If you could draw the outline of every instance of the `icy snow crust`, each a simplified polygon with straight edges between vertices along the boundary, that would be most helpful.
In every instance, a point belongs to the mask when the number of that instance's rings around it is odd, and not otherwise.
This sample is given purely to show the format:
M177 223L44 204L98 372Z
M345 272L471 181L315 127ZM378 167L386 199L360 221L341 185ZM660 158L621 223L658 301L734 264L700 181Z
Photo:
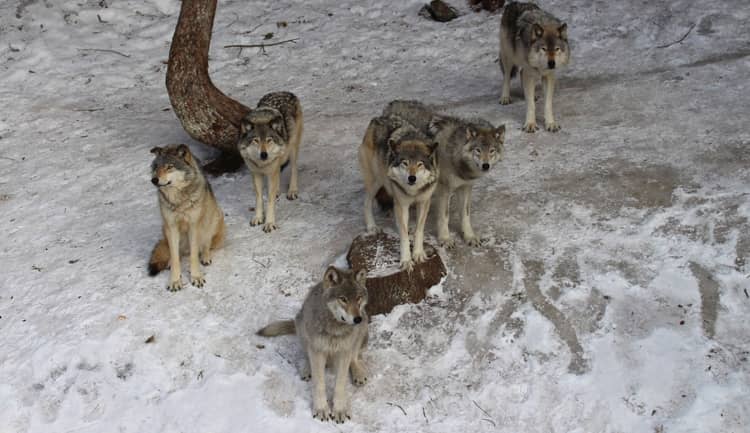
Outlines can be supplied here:
M306 122L300 160L300 200L278 202L279 231L269 234L248 225L255 196L246 170L211 180L228 225L228 242L205 271L208 286L167 293L167 274L149 278L144 267L162 224L148 172L151 146L185 142L206 160L213 151L189 139L170 110L164 83L168 48L181 3L176 0L24 0L0 3L0 213L4 227L0 284L0 432L510 432L746 432L750 423L749 341L750 159L749 107L750 11L745 1L545 1L542 5L567 22L573 46L573 64L561 73L554 106L563 131L530 135L519 132L525 110L518 80L513 80L513 105L499 106L500 72L496 63L499 16L471 13L461 1L453 1L465 15L445 25L417 17L422 1L219 1L210 61L212 80L226 93L251 106L268 91L290 90L302 99ZM462 116L479 116L508 126L506 159L474 189L473 223L488 246L442 251L450 273L426 303L402 306L373 320L366 361L372 373L367 386L352 390L352 419L344 428L311 419L311 388L296 375L302 354L294 338L261 339L253 332L270 320L294 316L307 290L363 229L363 190L355 155L368 121L393 98L416 98ZM270 42L297 37L299 41L266 49L223 49L223 44L258 43L271 31ZM393 220L380 213L379 224L393 230ZM681 37L695 24L683 43L656 49ZM427 240L435 242L431 217Z

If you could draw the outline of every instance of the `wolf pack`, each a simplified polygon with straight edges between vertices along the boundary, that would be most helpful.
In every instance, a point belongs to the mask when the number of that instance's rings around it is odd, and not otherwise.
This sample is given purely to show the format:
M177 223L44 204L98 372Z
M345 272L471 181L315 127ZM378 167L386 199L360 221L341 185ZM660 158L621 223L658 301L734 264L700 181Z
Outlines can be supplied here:
M456 245L449 231L449 213L451 198L455 195L458 201L461 235L467 246L478 247L482 242L471 225L471 200L473 186L503 159L506 125L495 126L483 119L466 119L441 113L418 101L395 100L387 104L380 115L370 120L359 148L358 158L365 191L363 214L367 233L379 233L373 213L374 202L392 205L400 242L400 269L412 273L415 264L425 261L424 230L433 197L436 203L437 240L446 250ZM312 414L314 418L342 423L351 417L346 384L364 385L369 380L361 355L367 344L369 318L365 310L368 299L366 284L367 271L355 273L331 265L324 273L322 281L310 289L295 319L274 322L260 329L256 334L267 337L296 333L307 357L301 375L303 380L312 380ZM163 235L154 248L148 264L149 275L154 276L166 268L170 269L168 291L181 290L181 256L188 256L190 281L193 286L203 287L205 279L201 266L211 265L213 251L220 247L225 237L224 215L197 159L184 144L153 148L152 182L157 188ZM300 100L292 93L283 91L266 94L242 121L237 148L251 174L255 192L255 209L249 225L260 226L267 234L277 229L275 202L279 194L281 171L290 164L291 175L286 197L291 201L298 197L298 160L303 130L303 116ZM538 81L543 81L545 90L544 113L545 129L553 133L561 129L554 116L552 104L556 70L566 65L570 58L566 24L532 3L511 2L505 6L500 23L500 66L503 76L500 104L510 104L510 79L520 72L527 110L522 130L529 133L537 132L535 91ZM331 365L336 375L331 408L326 395L325 367ZM409 235L410 207L417 209L412 243ZM264 177L267 184L267 202L263 202Z

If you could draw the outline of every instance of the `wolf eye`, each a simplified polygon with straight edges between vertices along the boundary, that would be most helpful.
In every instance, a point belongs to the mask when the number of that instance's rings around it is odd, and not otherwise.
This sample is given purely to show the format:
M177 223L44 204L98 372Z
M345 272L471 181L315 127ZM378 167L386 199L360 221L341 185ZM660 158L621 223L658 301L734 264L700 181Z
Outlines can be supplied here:
M347 298L344 296L339 296L338 299L340 301L343 303L347 303Z
M560 52L561 50L561 48L559 47L555 47L555 52Z
M257 137L255 137L251 140L251 144L256 145L260 144L259 143L259 141Z
M547 48L543 46L539 48L542 49L540 50L546 52L547 50Z
M167 170L170 170L174 168L175 167L171 164L166 164L165 167Z
M410 162L406 160L402 160L401 162L401 166L406 167L408 167L409 163Z
M418 163L417 161L417 166L418 168L422 168L424 167L424 163L420 161Z
M475 148L474 147L473 152L475 155L479 155L481 154L481 150L479 148Z
M495 154L496 152L497 151L493 148L492 148L489 150L490 154Z

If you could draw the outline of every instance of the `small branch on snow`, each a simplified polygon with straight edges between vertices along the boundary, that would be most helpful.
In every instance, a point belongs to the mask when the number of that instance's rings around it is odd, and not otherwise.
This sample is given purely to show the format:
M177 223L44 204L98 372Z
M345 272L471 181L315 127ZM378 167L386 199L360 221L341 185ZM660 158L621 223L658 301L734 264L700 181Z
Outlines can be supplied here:
M681 43L688 36L695 26L694 22L690 27L688 31L678 40L671 43L655 47L660 49L669 47L676 44Z
M103 20L99 14L96 15L99 22L100 23L105 23L105 24L109 22L104 20Z
M130 56L129 54L125 54L121 52L115 50L107 49L87 48L78 48L79 51L88 51L103 52L116 54L124 57L129 58Z
M260 48L262 54L266 54L265 48L268 47L279 45L286 43L295 43L300 38L295 38L286 40L272 43L248 44L241 44L225 45L224 48L241 48L239 49L248 48Z
M397 404L390 402L386 402L386 404L390 406L399 408L403 413L405 417L406 415L407 417L407 413L403 408L403 407Z
M478 404L475 400L471 400L474 405L483 413L488 417L481 420L487 421L493 424L493 426L496 426L496 423L491 419L492 417L488 412L478 405Z
M19 162L18 160L13 158L4 156L0 156L0 160L1 159L9 160L15 162ZM747 295L747 292L746 293Z

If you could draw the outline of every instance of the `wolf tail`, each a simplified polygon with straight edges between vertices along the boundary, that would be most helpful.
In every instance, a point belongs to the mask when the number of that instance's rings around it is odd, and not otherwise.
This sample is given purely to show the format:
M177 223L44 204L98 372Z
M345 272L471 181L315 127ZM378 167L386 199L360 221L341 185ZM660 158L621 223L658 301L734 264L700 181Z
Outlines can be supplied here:
M283 321L279 321L273 322L261 329L257 331L257 335L268 337L280 336L281 335L296 334L296 329L295 324L293 320L285 320Z
M389 195L385 188L381 187L376 194L375 198L381 210L386 211L391 210L394 206L393 198Z
M148 265L148 271L150 276L154 276L163 270L167 268L170 257L169 248L166 240L163 238L157 242L152 252Z

